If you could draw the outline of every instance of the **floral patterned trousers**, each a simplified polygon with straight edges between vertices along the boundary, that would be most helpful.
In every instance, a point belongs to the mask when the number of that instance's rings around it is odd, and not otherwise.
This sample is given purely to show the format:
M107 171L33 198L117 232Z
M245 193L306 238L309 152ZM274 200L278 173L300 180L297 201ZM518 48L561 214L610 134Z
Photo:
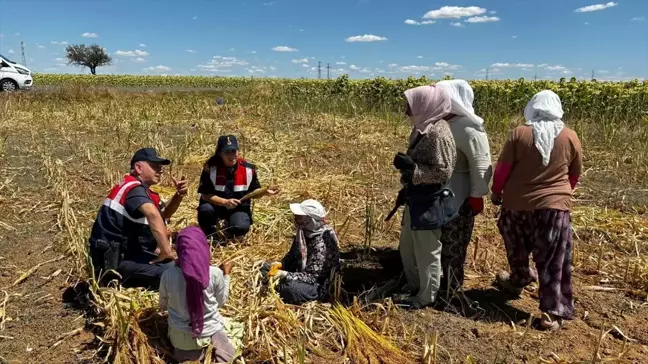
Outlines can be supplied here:
M502 210L498 224L499 229L504 241L511 271L510 282L513 286L524 287L537 279L539 283L540 311L567 319L572 319L574 308L571 271L572 259L572 233L570 212L552 209L541 209L530 211ZM529 255L533 255L537 273L529 265Z
M459 211L459 216L443 227L441 239L442 247L441 261L442 265L443 277L441 281L441 290L445 290L451 293L454 292L463 285L464 279L464 265L466 258L468 246L471 240L474 226L474 217L470 205L464 203Z

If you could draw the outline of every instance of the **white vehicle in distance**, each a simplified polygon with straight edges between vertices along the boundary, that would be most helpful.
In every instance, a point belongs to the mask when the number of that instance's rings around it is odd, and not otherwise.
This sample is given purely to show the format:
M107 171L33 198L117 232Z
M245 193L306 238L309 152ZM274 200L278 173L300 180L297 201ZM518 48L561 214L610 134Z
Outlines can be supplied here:
M10 92L22 89L30 89L33 85L33 81L30 70L24 66L19 64L0 54L0 91Z

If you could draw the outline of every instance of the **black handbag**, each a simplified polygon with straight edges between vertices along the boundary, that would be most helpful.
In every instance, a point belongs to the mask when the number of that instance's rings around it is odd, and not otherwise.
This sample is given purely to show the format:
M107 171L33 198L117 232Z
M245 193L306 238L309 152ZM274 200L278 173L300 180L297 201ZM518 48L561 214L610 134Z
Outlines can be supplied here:
M410 214L411 226L411 230L434 230L443 228L445 226L459 215L459 210L454 193L446 186L443 187L432 193L425 194L419 193L408 196L408 206Z
M415 185L411 182L406 184L407 194L407 206L409 209L412 230L434 230L442 228L459 216L459 208L454 194L449 187L449 183L444 185ZM408 155L412 152L416 145L421 141L423 136L419 134L411 144L408 149Z

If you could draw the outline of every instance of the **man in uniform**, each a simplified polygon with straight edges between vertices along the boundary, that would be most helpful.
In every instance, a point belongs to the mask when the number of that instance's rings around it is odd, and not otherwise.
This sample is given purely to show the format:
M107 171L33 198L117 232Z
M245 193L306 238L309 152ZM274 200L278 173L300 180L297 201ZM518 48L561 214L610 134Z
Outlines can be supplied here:
M154 148L144 148L137 151L131 160L130 171L118 185L114 186L100 208L93 226L89 240L90 252L96 279L104 281L114 278L106 272L113 269L120 275L124 287L141 287L155 289L159 288L159 281L164 270L173 265L174 257L170 241L170 233L165 224L176 211L187 192L187 184L184 177L179 181L172 177L177 192L166 204L160 200L160 196L148 187L160 183L163 166L171 164L170 160L158 156Z

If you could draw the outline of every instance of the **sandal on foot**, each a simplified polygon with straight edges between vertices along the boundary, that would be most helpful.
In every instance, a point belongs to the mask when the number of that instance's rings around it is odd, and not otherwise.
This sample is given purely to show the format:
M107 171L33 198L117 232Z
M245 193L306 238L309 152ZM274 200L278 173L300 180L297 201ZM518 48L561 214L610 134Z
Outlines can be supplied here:
M517 287L512 284L510 280L510 274L507 272L501 272L496 275L496 284L501 288L507 292L511 294L516 296L520 296L524 288Z
M551 314L543 313L542 318L539 325L539 329L545 331L549 331L553 332L558 330L562 328L565 321L560 317Z

